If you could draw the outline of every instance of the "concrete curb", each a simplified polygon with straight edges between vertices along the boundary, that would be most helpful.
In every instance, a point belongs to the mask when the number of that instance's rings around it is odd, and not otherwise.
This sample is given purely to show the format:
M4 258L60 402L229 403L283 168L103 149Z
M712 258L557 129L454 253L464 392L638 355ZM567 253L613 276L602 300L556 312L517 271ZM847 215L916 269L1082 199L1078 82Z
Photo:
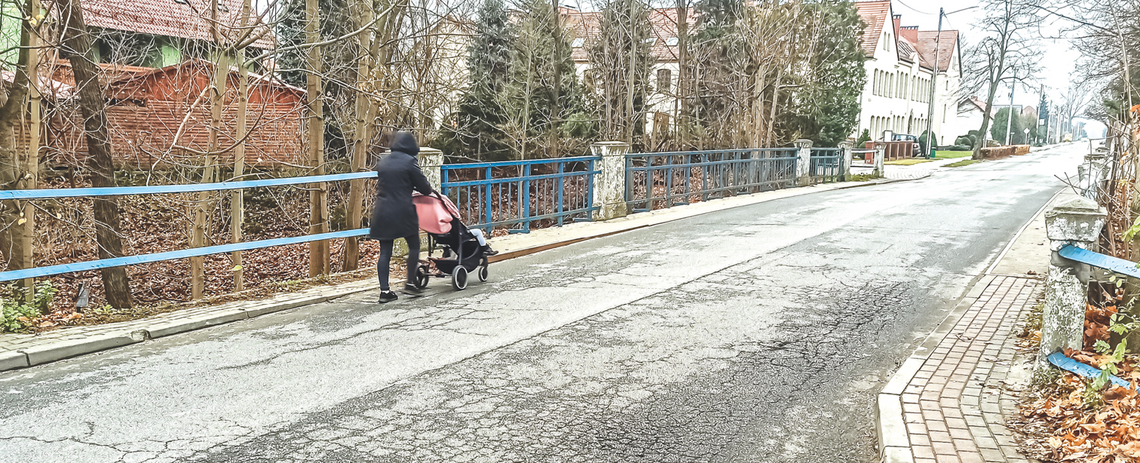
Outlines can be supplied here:
M40 346L31 347L20 352L26 355L29 366L38 365L76 356L100 351L141 342L145 340L147 336L145 330L137 330L132 332L124 332L98 335Z
M358 293L378 289L378 282L351 282L339 287L322 287L312 293L292 294L281 299L273 298L251 302L244 306L188 316L172 320L159 318L134 330L93 335L80 339L65 339L53 343L0 352L0 372L33 366L141 342L149 338L154 339L224 324L327 301ZM490 262L498 262L576 243L719 211L756 204L768 201L831 191L856 188L922 179L930 176L929 172L921 177L902 179L878 179L865 182L843 182L824 189L806 188L795 188L796 194L774 198L759 197L752 201L746 201L704 211L677 214L677 216L588 235L553 241L503 253L492 258ZM394 280L393 284L398 285L403 282Z

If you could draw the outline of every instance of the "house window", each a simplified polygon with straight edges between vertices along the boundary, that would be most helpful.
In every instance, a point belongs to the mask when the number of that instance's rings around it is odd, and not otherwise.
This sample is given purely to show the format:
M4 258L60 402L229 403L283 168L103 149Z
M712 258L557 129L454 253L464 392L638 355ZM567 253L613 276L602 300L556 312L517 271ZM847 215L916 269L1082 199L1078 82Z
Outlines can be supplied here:
M657 70L657 87L658 92L663 93L668 93L671 89L671 70L666 68L662 68Z
M645 43L652 47L656 42L657 39L655 38L648 38L644 40L644 44Z
M676 37L671 37L666 40L666 45L669 46L677 46L680 40Z
M583 46L585 39L583 38L577 38L572 41L572 47L575 48L579 48Z

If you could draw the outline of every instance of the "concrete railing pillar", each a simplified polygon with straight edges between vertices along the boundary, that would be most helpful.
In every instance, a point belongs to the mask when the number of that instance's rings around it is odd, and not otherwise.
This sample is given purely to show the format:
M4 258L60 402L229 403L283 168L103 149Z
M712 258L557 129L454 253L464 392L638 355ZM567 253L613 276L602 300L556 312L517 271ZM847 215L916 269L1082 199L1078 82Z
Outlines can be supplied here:
M873 159L873 177L882 177L885 173L885 167L886 143L882 142L876 142L874 146L875 151Z
M437 149L431 148L421 147L420 150L418 163L421 170L434 190L442 192L441 185L442 177L441 168L444 162L444 157L442 151Z
M845 182L850 177L852 162L852 157L853 143L849 141L843 141L838 144L839 152L839 166L841 170L840 174Z
M1098 193L1098 189L1106 178L1110 175L1110 167L1108 156L1104 153L1090 153L1085 156L1085 162L1078 166L1079 185L1081 190L1081 195L1095 201Z
M1059 251L1066 244L1093 251L1105 222L1106 210L1085 197L1076 197L1054 206L1046 212L1046 230L1052 254L1046 282L1045 305L1043 312L1041 342L1038 357L1038 367L1047 366L1047 356L1065 348L1081 349L1083 342L1083 329L1087 298L1087 283L1090 270L1087 265L1068 260L1060 256Z
M810 176L810 166L811 150L813 143L810 139L799 139L794 142L794 146L798 149L797 154L798 157L796 171L796 175L797 181L800 186L808 185L812 183Z
M601 221L627 216L627 206L625 201L626 165L625 156L630 150L630 144L623 142L599 142L591 145L591 153L601 158L596 167L599 172L594 178L593 187L593 200L598 209L592 213L592 220Z

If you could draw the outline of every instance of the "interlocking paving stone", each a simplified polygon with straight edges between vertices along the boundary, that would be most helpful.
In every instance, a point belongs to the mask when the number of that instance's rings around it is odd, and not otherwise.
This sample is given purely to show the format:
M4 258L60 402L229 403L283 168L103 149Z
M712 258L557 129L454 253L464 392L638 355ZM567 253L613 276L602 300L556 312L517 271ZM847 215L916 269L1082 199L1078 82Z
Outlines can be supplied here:
M921 349L909 360L922 359L922 367L901 373L910 377L903 388L897 386L898 378L892 378L895 394L880 397L899 397L904 405L905 420L912 453L916 461L958 462L1027 461L1018 453L1012 436L1004 424L1005 418L1016 413L1016 402L1012 392L1005 390L1004 382L1014 361L1016 350L1015 339L1010 333L1015 321L1038 299L1040 281L1033 278L995 276L978 284L985 284L984 290L971 292L976 299L963 301L970 305L951 326L938 329L945 334L935 347L928 349L925 359L919 356Z

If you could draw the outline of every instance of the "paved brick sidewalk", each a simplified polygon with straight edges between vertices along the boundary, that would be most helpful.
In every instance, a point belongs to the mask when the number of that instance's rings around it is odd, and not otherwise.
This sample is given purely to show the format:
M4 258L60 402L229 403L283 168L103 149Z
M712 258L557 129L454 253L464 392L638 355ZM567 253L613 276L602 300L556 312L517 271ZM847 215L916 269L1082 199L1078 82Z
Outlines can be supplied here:
M924 463L943 462L1028 462L1018 451L1011 432L1004 424L1007 418L1017 414L1016 392L1007 391L1005 384L1017 351L1016 338L1010 333L1024 312L1038 300L1040 280L999 275L986 277L978 283L937 331L906 361L879 396L879 431L884 461Z

